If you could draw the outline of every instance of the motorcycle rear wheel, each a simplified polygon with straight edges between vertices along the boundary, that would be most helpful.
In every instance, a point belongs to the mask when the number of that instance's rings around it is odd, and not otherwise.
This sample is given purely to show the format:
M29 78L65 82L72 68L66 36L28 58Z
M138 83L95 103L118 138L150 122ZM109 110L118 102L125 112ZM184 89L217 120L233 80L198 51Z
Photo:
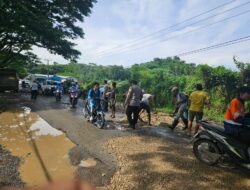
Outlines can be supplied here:
M201 162L211 166L217 164L220 158L221 158L221 154L219 149L217 145L212 141L207 139L199 139L195 141L193 145L193 150L194 154L198 160L202 161Z

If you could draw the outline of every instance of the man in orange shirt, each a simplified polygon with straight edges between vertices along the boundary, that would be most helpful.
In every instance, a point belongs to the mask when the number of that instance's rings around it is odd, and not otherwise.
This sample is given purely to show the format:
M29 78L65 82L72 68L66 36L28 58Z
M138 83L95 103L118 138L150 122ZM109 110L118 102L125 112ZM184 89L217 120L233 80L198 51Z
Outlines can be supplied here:
M233 99L230 103L226 112L225 116L225 120L224 124L225 132L234 136L244 141L245 142L250 143L250 127L248 127L250 124L250 117L249 113L246 112L244 104L246 100L247 101L250 100L250 88L248 87L240 87L238 91L238 97Z

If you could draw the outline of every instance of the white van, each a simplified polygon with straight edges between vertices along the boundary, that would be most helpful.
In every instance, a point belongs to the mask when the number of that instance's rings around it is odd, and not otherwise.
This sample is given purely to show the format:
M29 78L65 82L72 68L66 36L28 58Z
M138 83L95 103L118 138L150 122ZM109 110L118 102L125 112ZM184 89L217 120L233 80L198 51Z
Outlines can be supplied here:
M41 85L42 94L45 95L54 95L54 92L57 84L60 84L60 82L51 80L45 80Z

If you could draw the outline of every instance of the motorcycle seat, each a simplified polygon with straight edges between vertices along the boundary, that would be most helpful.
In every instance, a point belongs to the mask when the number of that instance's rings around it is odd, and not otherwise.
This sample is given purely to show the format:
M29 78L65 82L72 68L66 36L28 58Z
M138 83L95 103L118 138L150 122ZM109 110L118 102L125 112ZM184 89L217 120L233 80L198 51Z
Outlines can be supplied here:
M243 126L241 123L238 123L234 121L230 120L224 120L224 125L226 125L234 127Z
M200 122L201 125L206 128L216 132L220 134L225 135L225 129L223 127L219 127L213 124L202 121L203 122Z

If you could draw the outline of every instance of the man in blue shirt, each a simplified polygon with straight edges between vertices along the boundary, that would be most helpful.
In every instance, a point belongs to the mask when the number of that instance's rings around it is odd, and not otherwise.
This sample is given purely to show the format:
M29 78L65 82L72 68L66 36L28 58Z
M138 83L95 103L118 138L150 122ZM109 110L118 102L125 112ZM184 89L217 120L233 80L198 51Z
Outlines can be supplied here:
M101 95L101 93L99 87L99 83L95 82L94 85L93 89L89 90L88 96L88 100L90 105L91 110L91 114L90 121L94 120L93 119L93 115L94 107L97 105L97 101L100 101Z
M75 91L73 90L78 91L79 89L78 84L77 86L75 82L72 82L70 87L69 90L70 92L71 90Z
M57 90L63 91L63 85L62 87L61 83L57 83L57 84L55 88Z

